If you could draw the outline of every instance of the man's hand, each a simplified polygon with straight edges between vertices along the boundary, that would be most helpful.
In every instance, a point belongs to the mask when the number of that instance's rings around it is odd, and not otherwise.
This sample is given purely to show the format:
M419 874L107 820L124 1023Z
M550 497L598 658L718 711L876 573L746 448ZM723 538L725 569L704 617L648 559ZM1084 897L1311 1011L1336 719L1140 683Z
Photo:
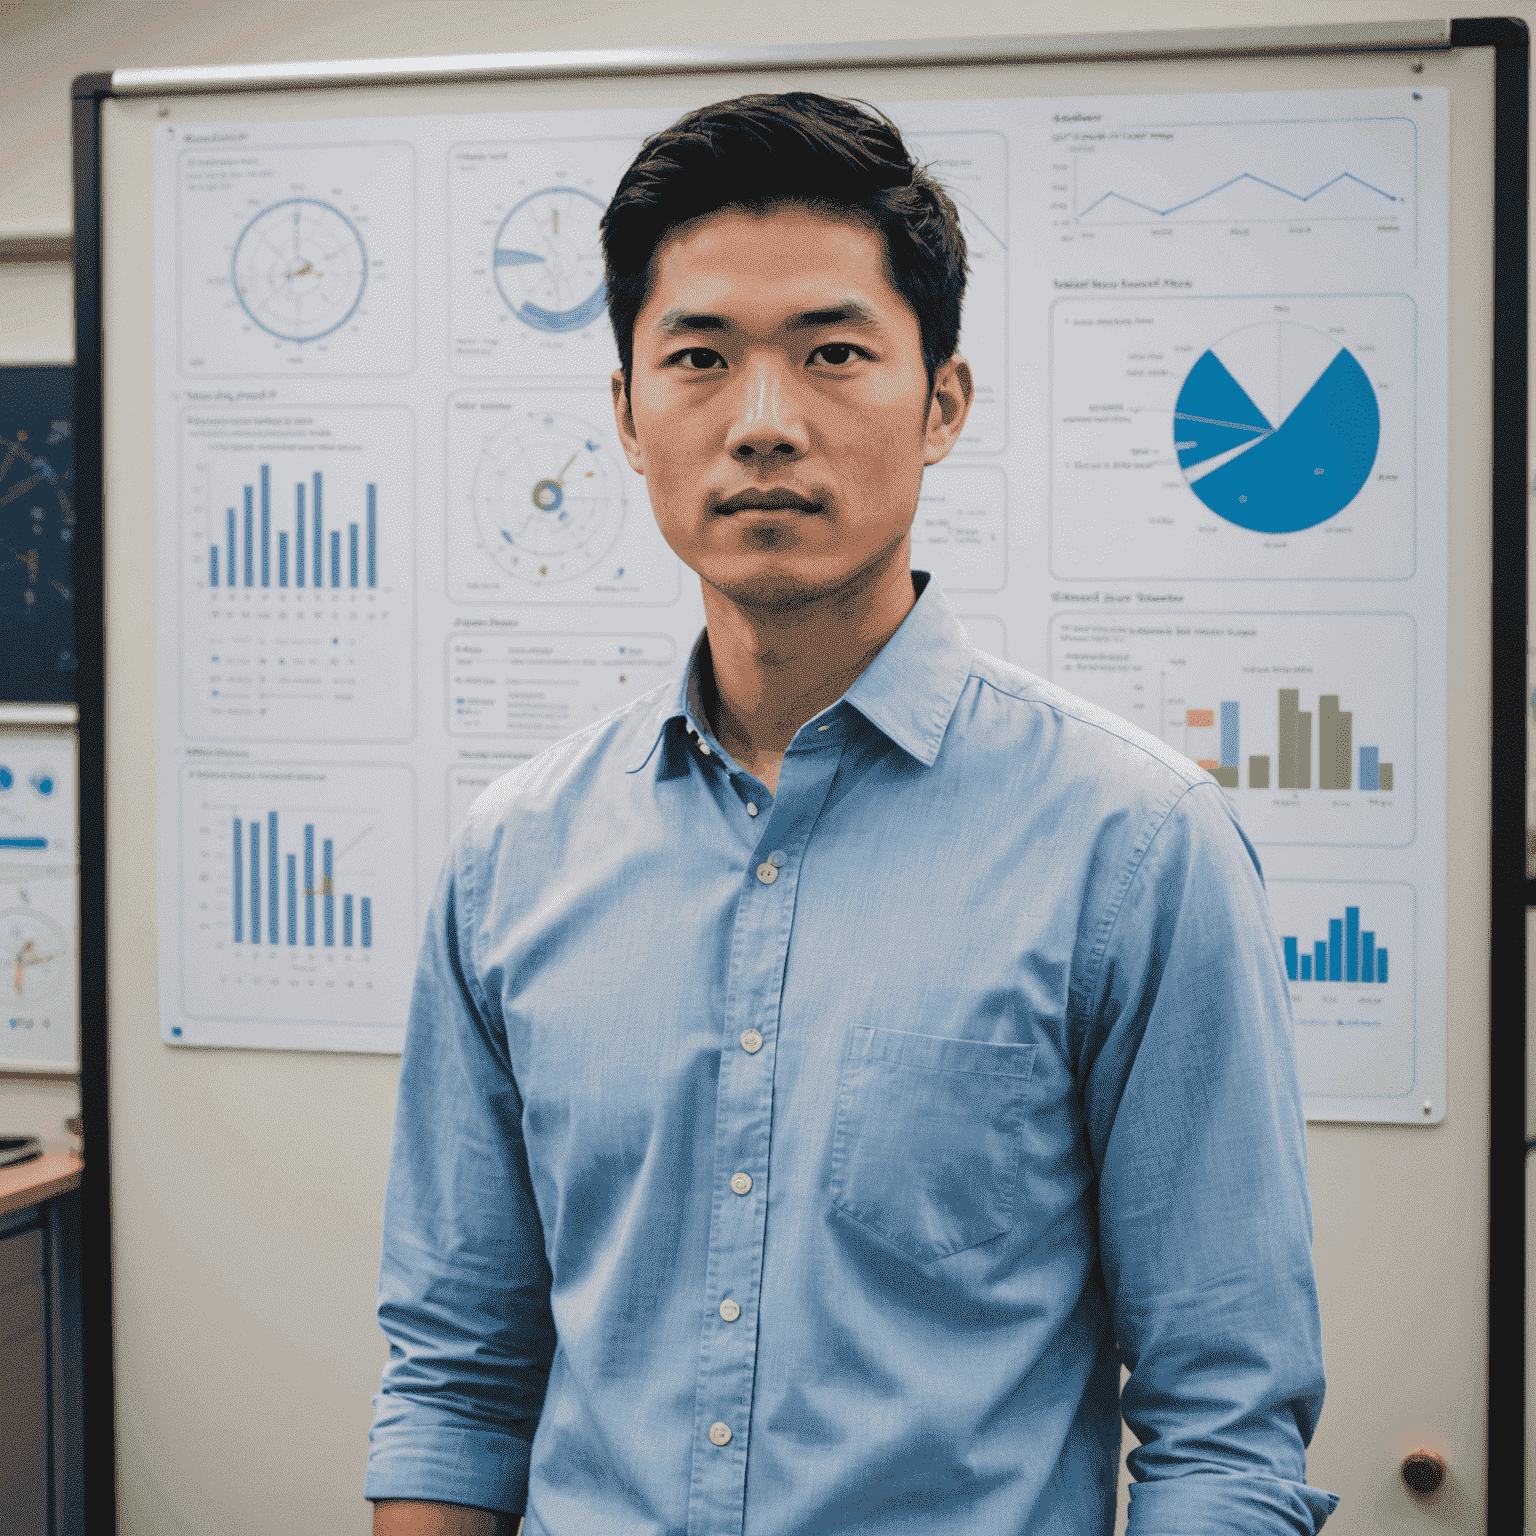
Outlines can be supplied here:
M399 1499L374 1500L373 1536L516 1536L521 1524L521 1517L458 1504Z

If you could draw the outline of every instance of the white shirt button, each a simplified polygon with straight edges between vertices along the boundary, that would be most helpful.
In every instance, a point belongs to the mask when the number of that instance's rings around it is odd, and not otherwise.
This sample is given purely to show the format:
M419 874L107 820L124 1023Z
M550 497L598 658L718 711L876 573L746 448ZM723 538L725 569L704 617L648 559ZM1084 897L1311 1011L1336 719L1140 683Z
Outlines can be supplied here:
M774 851L768 857L768 862L776 868L782 867L786 861L786 855L780 851Z
M756 876L765 885L774 883L778 877L778 869L772 863L764 862L757 867Z
M718 1421L711 1425L708 1432L711 1442L717 1446L723 1446L729 1443L732 1437L732 1432L729 1426L722 1422Z
M763 1039L761 1033L754 1028L750 1028L741 1033L740 1040L742 1048L749 1053L755 1053L762 1047Z
M759 813L759 807L754 803L748 802L746 809L749 815L756 817Z
M732 1176L730 1183L733 1191L739 1195L745 1195L752 1189L752 1178L744 1172L738 1172Z
M711 750L707 742L701 738L698 743L701 753L706 756L711 755Z
M733 1322L739 1318L741 1310L738 1304L732 1299L727 1298L720 1303L719 1312L721 1317L728 1322Z

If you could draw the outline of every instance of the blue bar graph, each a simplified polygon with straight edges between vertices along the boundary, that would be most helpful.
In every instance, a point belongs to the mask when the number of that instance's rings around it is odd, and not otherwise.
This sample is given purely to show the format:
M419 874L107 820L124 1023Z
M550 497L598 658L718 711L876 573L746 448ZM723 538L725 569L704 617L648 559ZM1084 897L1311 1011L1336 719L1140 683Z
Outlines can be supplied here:
M279 944L279 896L278 887L279 865L278 840L278 819L276 811L268 813L268 942L273 945Z
M1239 703L1224 701L1220 705L1220 761L1222 767L1236 768L1239 763Z
M217 588L219 584L219 550L217 545L210 545L210 559L209 582L211 588Z
M295 563L295 585L301 588L305 586L305 486L303 482L298 482L295 487L296 519Z
M244 489L244 585L250 587L254 585L254 537L253 514L253 488L247 485Z
M333 948L335 943L333 863L333 840L327 837L323 842L323 883L322 890L323 904L324 946Z
M370 482L367 486L366 514L367 534L367 586L373 588L377 586L376 553L377 530L376 523L376 485Z
M353 837L338 856L335 838L318 837L316 822L303 822L302 872L297 852L283 851L281 813L270 809L266 813L265 906L263 910L262 813L231 816L231 933L235 943L300 946L300 895L303 899L303 945L316 946L317 896L319 900L320 942L325 948L337 948L336 920L339 895L342 948L356 948L360 914L361 948L372 947L372 909L370 896L338 891L337 860L360 840ZM286 923L283 914L284 887L286 891ZM320 854L317 879L317 840Z
M349 587L358 588L359 525L355 522L348 523L349 543Z
M285 532L279 532L278 539L278 562L279 586L286 588L288 584L288 568L289 534Z
M316 471L313 476L313 585L317 588L323 587L322 498L322 474Z
M271 527L270 504L270 479L269 466L261 465L259 474L260 486L261 564L261 584L264 589L270 587L270 545Z
M243 821L238 817L233 820L233 855L232 878L233 934L234 942L243 942L243 881L242 868L243 846Z
M260 866L260 823L254 817L249 824L250 840L250 941L253 945L261 942Z
M236 583L236 528L235 511L232 506L227 512L227 564L226 581L228 586L233 587Z
M331 585L332 589L341 587L340 564L340 530L331 530L330 535L330 551Z
M1362 791L1380 791L1379 748L1374 746L1362 746L1359 750L1359 786Z
M1346 906L1343 919L1328 919L1328 940L1314 942L1311 956L1302 952L1297 935L1281 935L1286 973L1290 981L1342 982L1352 985L1383 985L1388 978L1388 949L1378 945L1376 931L1361 929L1359 906Z

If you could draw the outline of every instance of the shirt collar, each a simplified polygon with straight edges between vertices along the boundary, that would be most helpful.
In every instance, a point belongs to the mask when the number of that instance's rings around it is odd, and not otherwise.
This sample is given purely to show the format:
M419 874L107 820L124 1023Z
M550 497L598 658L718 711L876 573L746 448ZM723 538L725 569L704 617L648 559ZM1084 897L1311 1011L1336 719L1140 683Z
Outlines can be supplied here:
M971 669L973 647L937 584L926 571L912 572L917 598L901 625L840 701L857 710L867 721L923 765L932 766ZM636 773L650 761L665 730L673 720L683 719L690 734L710 736L697 685L697 665L708 631L701 631L690 652L688 663L674 689L659 699L642 738L647 749L627 771Z

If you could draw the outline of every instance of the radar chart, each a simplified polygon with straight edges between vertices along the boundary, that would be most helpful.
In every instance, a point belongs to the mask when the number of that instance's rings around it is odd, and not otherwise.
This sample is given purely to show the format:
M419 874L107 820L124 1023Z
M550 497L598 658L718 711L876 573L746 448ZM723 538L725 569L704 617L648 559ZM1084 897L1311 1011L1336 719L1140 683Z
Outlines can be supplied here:
M515 316L535 330L552 333L579 330L602 316L605 308L604 268L599 225L605 205L594 195L575 187L547 187L524 198L510 211L497 233L493 256L496 286Z
M186 377L332 376L371 377L406 374L413 367L415 352L415 253L414 152L408 144L381 142L303 146L243 144L238 155L198 142L190 129L176 160L178 263L165 265L177 273L180 367Z
M292 198L268 206L250 220L235 245L231 270L235 291L243 310L260 329L292 342L313 342L335 330L356 312L367 284L367 255L362 235L348 216L327 202L309 198Z
M511 422L484 446L472 493L476 520L486 553L507 572L535 585L568 580L591 570L613 546L623 523L624 503L616 466L588 423L565 413L532 411Z

